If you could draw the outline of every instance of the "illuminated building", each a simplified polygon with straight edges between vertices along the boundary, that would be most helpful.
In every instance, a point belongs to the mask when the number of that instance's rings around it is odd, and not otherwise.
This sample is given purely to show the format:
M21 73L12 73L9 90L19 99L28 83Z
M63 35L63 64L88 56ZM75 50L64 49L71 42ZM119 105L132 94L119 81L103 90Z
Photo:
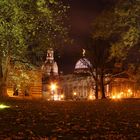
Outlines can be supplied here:
M58 66L54 59L54 53L53 49L48 49L46 59L42 67L35 70L31 70L27 71L28 75L31 75L32 79L30 79L27 75L21 74L19 75L22 75L22 83L19 78L19 80L20 84L15 86L15 84L9 76L8 84L8 95L13 97L18 96L23 97L27 96L29 97L44 98L50 100L74 99L77 100L84 100L88 99L91 100L95 99L95 82L89 71L89 67L93 67L92 66L89 60L84 55L85 51L83 49L83 56L76 62L75 67L73 71L73 73L65 75L59 75L58 70ZM135 89L135 82L125 71L125 73L118 75L117 75L113 78L112 82L105 86L105 90L106 96L115 99L134 97L138 97L139 93L136 94ZM24 85L24 78L28 81L29 81L27 85ZM16 70L16 73L18 76L21 70ZM99 91L99 98L101 98L101 95ZM18 92L15 91L18 89ZM16 93L15 95L12 93Z
M114 80L110 83L109 87L111 92L110 95L111 99L112 97L115 98L130 98L135 97L137 96L135 92L136 91L135 86L135 82L127 73L123 73L119 75L114 78Z
M83 54L82 58L81 58L76 62L75 67L75 68L72 74L64 75L61 76L61 86L65 95L65 98L68 99L85 100L89 99L90 98L95 99L95 93L93 89L95 87L95 83L93 77L91 77L89 67L93 67L92 66L90 62L86 57L85 59L85 50L83 50Z
M45 60L44 64L43 64L41 69L42 71L42 93L43 97L50 100L53 100L58 99L56 98L59 93L58 91L59 89L57 86L59 82L58 69L57 63L55 62L54 57L54 52L52 48L50 48L47 52L46 60ZM58 98L59 100L59 97Z
M44 76L48 76L53 75L54 76L58 76L58 68L57 64L54 60L54 52L52 48L50 48L47 52L46 60L45 60L44 64L43 64L41 69L44 75Z

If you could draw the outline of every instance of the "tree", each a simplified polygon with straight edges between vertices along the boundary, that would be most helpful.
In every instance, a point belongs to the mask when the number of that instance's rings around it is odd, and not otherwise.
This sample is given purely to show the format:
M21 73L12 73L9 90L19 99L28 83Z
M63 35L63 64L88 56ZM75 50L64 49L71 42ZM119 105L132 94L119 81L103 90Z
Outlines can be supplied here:
M34 47L37 51L37 48L39 51L39 46L43 51L44 47L46 50L46 47L50 47L48 44L55 42L56 38L56 33L64 37L67 32L65 32L67 28L63 28L63 22L59 22L65 17L62 17L63 13L67 10L67 7L64 7L61 3L54 0L44 1L46 0L19 0L21 1L13 0L2 0L4 1L0 1L0 93L1 96L6 96L7 80L8 75L9 71L9 67L11 62L20 61L23 65L30 62L29 59L29 51L32 52ZM35 48L33 44L34 44L34 41L37 42L37 47ZM42 42L44 43L44 46L39 45L41 41ZM29 49L29 46L32 46L32 49ZM45 40L45 43L42 41ZM54 10L58 10L57 12Z
M112 70L114 62L113 64L112 60L109 60L109 56L110 44L105 40L101 38L99 40L99 38L95 40L91 39L88 40L88 44L86 48L86 53L85 57L89 59L91 63L92 64L88 64L83 57L82 61L84 64L88 66L89 70L94 82L93 83L93 88L95 91L95 95L96 99L98 99L99 93L99 88L102 98L106 98L105 93L105 85L109 84L109 80L107 78L108 74L110 74Z
M136 96L140 96L138 95L140 92L140 87L139 89L140 85L140 57L139 44L134 47L130 49L132 50L130 51L129 51L127 59L125 61L127 64L128 62L127 67L127 73L131 78L134 82L135 80L135 91L134 91L136 94Z
M138 42L140 37L140 28L139 24L140 14L140 9L139 4L140 6L140 1L136 0L137 1L133 0L129 1L129 0L126 1L118 0L115 5L109 9L104 10L93 22L92 27L92 34L91 36L93 40L93 42L95 41L96 42L93 46L91 43L91 47L94 49L91 51L89 51L89 56L91 56L95 59L91 61L93 62L93 61L97 62L97 66L94 65L92 65L96 68L97 67L97 71L95 68L97 74L100 78L100 84L98 82L97 85L100 85L102 95L102 98L105 98L104 89L104 73L106 62L110 62L114 60L114 59L118 61L124 61L128 56L130 50L131 52L131 48L135 46ZM100 40L101 39L108 42L110 47L107 50L107 54L108 58L103 56L107 56L101 53L106 50L105 43L102 44L102 50L99 43L97 43L96 40ZM113 77L112 72L111 77L112 78ZM96 78L94 76L94 78L96 82ZM96 51L96 47L97 49L99 51Z
M36 27L34 30L32 38L29 45L28 52L28 56L31 56L30 60L36 65L40 65L44 59L45 55L46 55L47 47L57 49L59 49L70 40L68 36L68 31L69 25L66 25L66 21L68 20L66 13L69 7L68 6L64 6L62 2L54 0L49 3L48 3L47 7L49 11L46 12L46 5L44 8L44 2L40 3L39 1L39 5L43 8L39 8L40 11L35 13L34 22L36 23Z
M111 49L111 57L117 57L123 59L125 59L127 56L129 49L138 43L140 36L140 25L139 21L140 17L140 9L139 4L140 6L140 1L138 0L128 0L124 2L123 0L120 0L116 2L115 6L114 6L110 9L108 9L102 12L101 15L98 16L93 23L92 37L93 39L96 38L101 37L108 40L109 39L112 46Z

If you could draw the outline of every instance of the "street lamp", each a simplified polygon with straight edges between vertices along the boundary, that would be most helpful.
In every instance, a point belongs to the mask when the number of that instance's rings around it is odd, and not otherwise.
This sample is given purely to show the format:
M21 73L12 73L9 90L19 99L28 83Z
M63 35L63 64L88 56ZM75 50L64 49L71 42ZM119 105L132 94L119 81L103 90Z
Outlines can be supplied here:
M75 92L72 94L75 96L78 94Z
M51 91L55 91L57 87L56 84L57 83L51 83L51 87L50 85Z
M64 95L63 94L60 96L62 101L64 99Z
M75 92L73 92L73 99L76 100L77 100L77 93Z

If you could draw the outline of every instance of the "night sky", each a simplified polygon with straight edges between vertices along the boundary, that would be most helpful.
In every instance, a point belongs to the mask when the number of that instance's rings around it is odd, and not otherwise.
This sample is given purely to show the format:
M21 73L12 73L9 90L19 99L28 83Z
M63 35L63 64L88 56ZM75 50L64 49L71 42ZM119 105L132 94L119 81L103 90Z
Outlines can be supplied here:
M68 13L69 21L70 26L71 24L70 36L73 40L74 38L74 43L71 45L65 46L63 52L64 52L58 60L59 69L61 72L62 70L64 74L71 73L74 71L74 67L77 60L81 57L82 51L81 51L83 47L86 47L84 41L90 34L91 31L90 30L91 23L95 21L93 20L105 9L110 8L113 4L114 3L113 0L64 0L64 3L70 5L70 8Z

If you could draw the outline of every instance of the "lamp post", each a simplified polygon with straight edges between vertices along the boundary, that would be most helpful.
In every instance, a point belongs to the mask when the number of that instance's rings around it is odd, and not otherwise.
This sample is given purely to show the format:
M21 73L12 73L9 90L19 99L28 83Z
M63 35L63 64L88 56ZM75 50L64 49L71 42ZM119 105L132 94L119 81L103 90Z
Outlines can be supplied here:
M73 98L75 101L77 97L77 93L75 92L73 92Z

